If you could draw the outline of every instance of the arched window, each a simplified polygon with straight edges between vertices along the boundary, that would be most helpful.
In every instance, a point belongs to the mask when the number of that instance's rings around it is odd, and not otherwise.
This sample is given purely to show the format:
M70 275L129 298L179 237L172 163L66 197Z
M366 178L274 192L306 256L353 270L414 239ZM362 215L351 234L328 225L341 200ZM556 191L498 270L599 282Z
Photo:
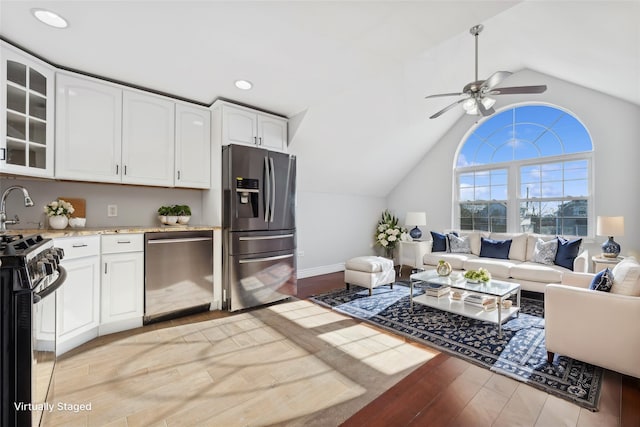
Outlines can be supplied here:
M591 219L592 158L593 146L590 136L581 122L565 110L545 105L528 105L511 108L489 117L468 134L457 155L455 171L456 181L455 208L458 228L465 230L483 230L499 232L529 232L554 235L571 235L584 236L589 235Z

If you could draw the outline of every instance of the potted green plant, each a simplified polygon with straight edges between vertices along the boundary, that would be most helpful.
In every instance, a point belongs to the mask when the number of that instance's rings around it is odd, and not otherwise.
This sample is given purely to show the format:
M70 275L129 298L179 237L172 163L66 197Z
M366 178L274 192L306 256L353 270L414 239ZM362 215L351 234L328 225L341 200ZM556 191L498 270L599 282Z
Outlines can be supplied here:
M159 217L159 219L162 224L175 224L177 221L177 217L173 212L173 206L162 206L157 210Z
M191 215L191 210L189 206L187 205L176 205L176 212L178 216L178 223L181 224L185 225L189 222Z

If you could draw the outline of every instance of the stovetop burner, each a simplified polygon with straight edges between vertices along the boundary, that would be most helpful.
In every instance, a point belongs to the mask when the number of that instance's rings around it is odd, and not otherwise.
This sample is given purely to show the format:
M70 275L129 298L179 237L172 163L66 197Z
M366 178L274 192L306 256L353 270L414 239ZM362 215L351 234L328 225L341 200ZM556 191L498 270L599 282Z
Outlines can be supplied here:
M14 241L19 240L23 238L23 235L19 234L12 235L2 234L0 236L0 254L4 252L8 245L10 243Z

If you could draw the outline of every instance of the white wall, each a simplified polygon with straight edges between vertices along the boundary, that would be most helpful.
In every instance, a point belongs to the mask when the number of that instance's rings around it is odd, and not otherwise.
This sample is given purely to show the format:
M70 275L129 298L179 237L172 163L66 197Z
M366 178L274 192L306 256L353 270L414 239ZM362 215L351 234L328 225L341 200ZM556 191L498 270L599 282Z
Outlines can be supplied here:
M377 222L386 204L385 198L341 194L310 192L300 190L297 196L297 214L298 274L299 278L317 275L342 270L345 260L356 256L375 254L374 241L374 233Z
M0 190L3 191L11 185L22 185L27 188L34 202L34 207L24 207L23 197L21 191L12 191L7 200L7 212L10 219L17 213L22 223L16 226L10 225L8 229L25 228L38 228L38 222L45 224L44 206L59 197L86 198L87 227L138 226L159 226L156 209L162 205L185 204L191 207L192 212L191 225L210 225L202 223L202 190L181 189L75 182L1 177L0 182ZM118 206L118 217L107 217L107 207L110 203Z
M625 236L614 239L621 244L623 255L640 253L640 142L640 106L531 70L524 70L506 79L502 86L515 86L533 84L547 84L548 90L542 95L516 96L498 96L497 109L527 101L548 103L569 110L585 125L592 137L595 152L594 167L595 188L594 193L595 215L612 216L625 216ZM400 219L407 210L424 210L427 214L428 225L422 231L449 229L453 224L452 212L453 166L458 146L477 118L463 115L396 187L388 196L387 200L389 208L401 213ZM599 253L604 237L597 236L593 239L584 239L586 248L593 254ZM452 110L445 114L460 114L460 110Z

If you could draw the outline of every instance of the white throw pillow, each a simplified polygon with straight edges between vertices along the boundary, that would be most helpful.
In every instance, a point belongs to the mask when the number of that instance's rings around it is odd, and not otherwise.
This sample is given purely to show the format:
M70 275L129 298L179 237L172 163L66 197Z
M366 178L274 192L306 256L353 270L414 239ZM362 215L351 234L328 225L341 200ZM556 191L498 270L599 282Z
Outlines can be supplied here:
M453 234L448 234L449 248L451 253L471 253L471 249L470 240L468 236L456 236Z
M632 257L627 257L615 266L612 271L614 282L610 292L623 295L636 296L640 296L640 265L636 259Z
M554 239L546 242L539 238L536 242L533 257L533 262L550 265L554 265L556 254L557 252L558 240Z

